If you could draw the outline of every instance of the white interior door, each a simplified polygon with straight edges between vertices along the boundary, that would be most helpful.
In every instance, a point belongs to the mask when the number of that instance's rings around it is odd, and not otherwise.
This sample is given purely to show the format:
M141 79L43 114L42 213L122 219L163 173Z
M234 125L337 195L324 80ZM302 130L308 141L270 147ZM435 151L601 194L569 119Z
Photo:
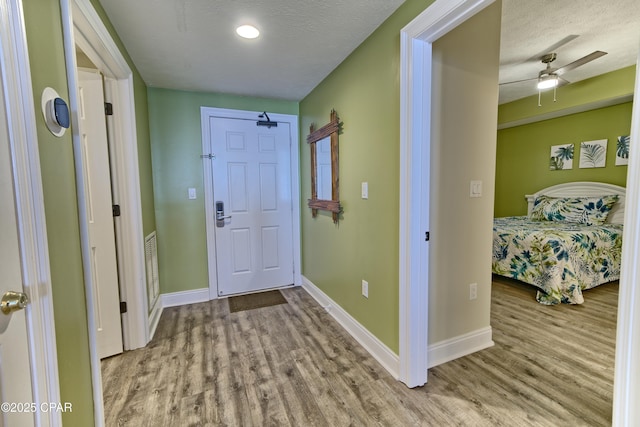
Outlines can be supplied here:
M227 218L216 221L215 237L218 295L228 295L252 292L271 288L293 285L293 241L291 167L290 163L291 143L288 123L280 123L278 127L269 128L256 125L256 121L213 117L209 121L212 153L216 156L213 160L213 191L214 209Z
M89 226L89 236L91 251L91 262L96 330L99 357L102 358L123 352L119 291L112 204L108 143L106 126L102 75L98 71L78 70L79 118L79 128L86 168L84 172L88 194L87 203Z
M18 406L34 401L33 396L25 310L18 310L8 314L0 313L0 401L3 405L0 412L0 426L35 426L33 407L24 412L24 407ZM23 292L22 278L14 191L12 173L12 167L7 128L4 95L0 84L0 298L10 291Z

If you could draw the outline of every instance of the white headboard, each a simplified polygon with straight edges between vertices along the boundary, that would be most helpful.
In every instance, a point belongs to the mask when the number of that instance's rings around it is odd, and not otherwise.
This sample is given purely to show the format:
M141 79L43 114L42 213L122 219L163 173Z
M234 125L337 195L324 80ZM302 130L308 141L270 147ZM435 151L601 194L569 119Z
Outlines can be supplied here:
M528 202L528 215L530 215L536 196L545 195L552 197L573 197L600 196L616 194L619 195L619 199L612 209L607 219L607 223L623 224L625 203L625 196L626 188L611 184L596 182L572 182L552 186L541 190L531 195L525 195Z

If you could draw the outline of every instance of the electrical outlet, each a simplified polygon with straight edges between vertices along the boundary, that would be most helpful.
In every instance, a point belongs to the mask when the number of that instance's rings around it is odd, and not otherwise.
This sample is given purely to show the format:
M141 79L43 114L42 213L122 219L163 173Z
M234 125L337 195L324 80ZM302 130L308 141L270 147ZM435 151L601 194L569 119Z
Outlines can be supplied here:
M471 300L475 300L477 297L477 283L471 283L469 286L469 299Z
M366 280L362 280L362 295L367 298L368 298L368 283Z

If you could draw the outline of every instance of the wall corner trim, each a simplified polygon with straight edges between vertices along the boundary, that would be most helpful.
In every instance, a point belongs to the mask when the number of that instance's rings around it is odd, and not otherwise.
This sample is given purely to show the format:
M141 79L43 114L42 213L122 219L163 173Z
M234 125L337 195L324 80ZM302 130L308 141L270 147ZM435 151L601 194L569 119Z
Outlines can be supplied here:
M430 345L428 349L429 359L429 364L428 368L432 368L439 365L470 354L493 346L492 335L492 328L489 326L474 331L445 340Z
M391 374L394 379L399 380L399 357L390 349L348 313L307 278L302 275L302 288L318 302L353 338L369 352L371 356L375 359Z
M149 314L149 342L153 339L162 314L164 309L165 308L210 301L208 287L199 289L162 294L160 295Z
M162 301L158 298L155 303L149 315L149 341L151 341L155 334L163 309Z
M166 308L209 301L209 288L201 288L199 289L162 294L160 295L162 309Z

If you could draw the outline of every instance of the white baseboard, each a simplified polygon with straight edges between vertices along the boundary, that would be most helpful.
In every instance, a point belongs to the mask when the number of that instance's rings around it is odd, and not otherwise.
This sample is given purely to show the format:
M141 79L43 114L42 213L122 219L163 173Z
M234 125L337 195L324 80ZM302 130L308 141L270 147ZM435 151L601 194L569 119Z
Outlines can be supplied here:
M209 293L209 288L198 289L164 294L160 296L162 304L162 308L177 306L196 303L205 302L210 300Z
M302 275L302 287L357 341L397 380L399 377L399 357L383 343L341 307L308 279Z
M430 368L490 347L494 345L492 338L492 328L490 326L465 334L461 335L430 345L428 349L428 368Z
M395 378L399 379L399 357L383 343L307 278L302 275L302 287L357 341ZM490 326L475 331L433 344L428 346L428 369L436 366L487 348L493 346L492 335L492 330Z

